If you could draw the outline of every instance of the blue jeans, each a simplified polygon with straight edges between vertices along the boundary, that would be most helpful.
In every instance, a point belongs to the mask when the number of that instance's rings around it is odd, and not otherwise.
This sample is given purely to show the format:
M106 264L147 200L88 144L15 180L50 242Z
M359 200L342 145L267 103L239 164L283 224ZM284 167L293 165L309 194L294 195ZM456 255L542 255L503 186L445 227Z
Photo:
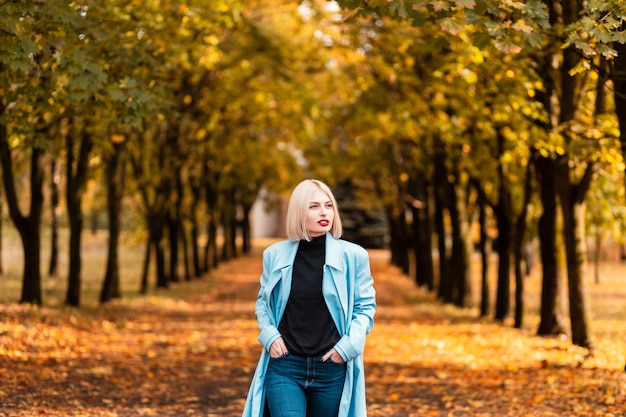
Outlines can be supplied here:
M320 357L302 357L290 354L277 358L271 358L267 370L265 380L266 401L270 411L271 417L337 417L346 374L346 363L337 364L329 360L322 362Z

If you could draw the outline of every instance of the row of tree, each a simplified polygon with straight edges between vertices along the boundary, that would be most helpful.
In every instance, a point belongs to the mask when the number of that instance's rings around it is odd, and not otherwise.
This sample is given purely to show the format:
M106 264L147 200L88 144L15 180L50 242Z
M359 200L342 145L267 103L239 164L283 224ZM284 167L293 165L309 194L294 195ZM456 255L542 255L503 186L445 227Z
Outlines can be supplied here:
M101 298L103 302L120 295L117 250L123 219L138 219L139 226L147 231L148 240L142 290L146 290L151 255L155 261L157 286L164 287L177 278L182 265L178 254L183 252L185 275L198 276L220 260L235 256L237 226L247 233L246 218L261 186L272 187L287 180L297 170L289 141L293 123L283 123L291 111L276 110L279 95L283 105L297 95L291 92L293 74L269 27L262 31L265 12L254 5L247 11L237 2L167 2L116 1L56 2L25 1L0 4L0 92L0 154L4 188L9 214L20 235L25 255L21 302L42 303L41 278L41 234L45 190L49 190L53 226L60 206L70 231L67 305L80 305L81 240L86 192L106 194L107 223L110 235L109 251ZM224 239L221 255L217 248L218 227ZM244 232L244 249L249 246L249 236ZM206 236L204 247L199 247L200 235Z
M67 304L80 305L81 269L80 246L84 212L98 207L101 201L84 202L91 195L105 194L110 243L101 301L120 296L116 250L124 216L131 221L136 217L149 233L141 290L146 291L150 256L156 258L157 285L165 288L170 280L178 280L180 251L186 277L200 275L221 260L235 255L237 227L244 238L243 250L249 246L248 212L261 186L280 190L298 179L299 137L312 128L303 126L302 114L322 107L314 83L328 80L324 65L327 46L314 33L321 25L312 8L287 2L264 9L252 3L245 9L236 2L164 3L152 6L134 2L107 3L91 2L52 5L36 2L2 4L2 44L6 46L0 65L3 95L0 133L4 189L11 217L22 238L25 254L22 302L41 303L41 218L49 218L52 229L52 250L49 273L55 272L57 214L62 211L70 229L70 242ZM220 256L217 252L218 228L225 239ZM44 194L51 195L49 216L44 211ZM306 91L297 87L308 84Z
M556 334L566 331L558 301L561 272L566 275L572 340L580 346L593 347L584 276L586 258L587 204L593 204L595 225L606 226L605 218L623 218L623 185L607 193L606 183L623 177L623 156L626 149L625 29L626 9L621 2L540 1L517 3L492 1L478 2L367 2L368 6L346 2L357 14L370 16L369 27L364 23L358 33L376 33L366 41L373 46L359 74L371 80L347 119L355 123L342 123L351 144L345 146L353 157L361 156L363 144L351 139L360 137L377 147L373 157L386 161L376 172L378 190L387 189L388 212L392 227L394 261L408 270L407 248L411 248L419 284L435 287L443 299L461 306L470 306L469 257L473 250L472 225L480 225L479 247L483 261L481 315L490 311L487 249L489 218L495 220L498 261L495 318L502 321L511 311L511 269L515 285L515 327L522 327L524 282L522 268L524 243L538 236L543 280L539 334ZM441 259L438 274L433 273L432 236ZM371 174L372 164L364 164L360 176ZM380 16L395 16L400 22L380 21ZM620 209L609 211L606 205L616 204Z
M469 257L474 247L472 228L479 224L479 249L483 256L481 314L491 314L486 241L494 228L499 262L494 317L502 321L511 311L511 268L514 272L515 326L523 326L522 247L536 234L540 244L543 286L539 334L555 334L564 330L557 303L561 270L567 274L572 339L577 345L593 347L584 286L586 204L594 204L594 223L605 230L624 203L623 188L614 183L623 176L622 144L626 142L624 52L626 6L618 1L530 1L372 1L239 3L235 0L156 2L125 0L50 3L30 0L0 4L0 153L5 196L11 217L25 245L23 302L41 303L40 244L45 190L50 190L52 206L56 208L58 189L64 190L70 245L67 304L80 304L80 248L85 192L101 186L105 195L110 243L101 301L120 296L117 254L122 221L136 218L148 236L142 289L147 289L150 254L154 255L159 287L177 279L181 264L187 278L200 275L217 262L237 255L236 234L243 235L243 251L249 246L248 212L263 186L281 192L307 174L334 184L349 179L359 187L362 204L384 209L390 225L392 260L408 272L413 261L417 283L435 290L443 300L462 306L470 305ZM218 254L217 235L225 239ZM431 255L438 252L438 271Z

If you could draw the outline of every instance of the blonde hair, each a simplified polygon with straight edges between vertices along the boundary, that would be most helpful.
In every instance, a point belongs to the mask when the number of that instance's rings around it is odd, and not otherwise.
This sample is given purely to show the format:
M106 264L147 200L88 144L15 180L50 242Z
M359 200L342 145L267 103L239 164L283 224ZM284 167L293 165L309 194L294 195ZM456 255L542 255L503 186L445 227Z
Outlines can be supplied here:
M294 188L290 197L287 210L285 230L288 239L294 241L305 240L310 241L311 237L307 229L307 216L312 196L315 191L320 190L328 195L333 204L334 219L330 231L334 238L340 238L342 234L342 226L339 214L337 202L330 188L324 183L318 180L308 179L303 181Z

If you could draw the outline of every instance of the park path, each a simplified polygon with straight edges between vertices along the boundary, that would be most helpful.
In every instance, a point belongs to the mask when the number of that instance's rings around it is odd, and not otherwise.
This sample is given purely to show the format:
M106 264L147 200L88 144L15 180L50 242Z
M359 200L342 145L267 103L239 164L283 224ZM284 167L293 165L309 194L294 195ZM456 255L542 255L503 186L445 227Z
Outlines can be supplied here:
M224 264L203 280L179 284L149 297L123 300L103 308L61 309L41 309L17 305L0 306L0 416L212 416L239 417L260 350L256 337L258 331L253 311L261 268L260 248L253 253ZM389 264L388 251L369 251L379 307L365 353L369 417L468 416L604 416L626 416L626 378L623 372L599 362L583 362L585 352L560 339L542 339L508 327L476 319L473 311L444 306Z

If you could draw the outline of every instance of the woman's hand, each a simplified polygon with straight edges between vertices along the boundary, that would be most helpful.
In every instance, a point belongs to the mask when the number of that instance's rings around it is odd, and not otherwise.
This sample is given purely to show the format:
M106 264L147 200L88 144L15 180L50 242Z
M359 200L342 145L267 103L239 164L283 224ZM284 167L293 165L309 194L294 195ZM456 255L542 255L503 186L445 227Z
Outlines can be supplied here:
M289 353L282 337L278 337L272 344L269 351L271 357L276 358L285 355L285 356L289 354Z
M332 362L337 363L344 363L344 360L334 347L330 351L325 354L322 358L322 362L325 362L330 359Z

